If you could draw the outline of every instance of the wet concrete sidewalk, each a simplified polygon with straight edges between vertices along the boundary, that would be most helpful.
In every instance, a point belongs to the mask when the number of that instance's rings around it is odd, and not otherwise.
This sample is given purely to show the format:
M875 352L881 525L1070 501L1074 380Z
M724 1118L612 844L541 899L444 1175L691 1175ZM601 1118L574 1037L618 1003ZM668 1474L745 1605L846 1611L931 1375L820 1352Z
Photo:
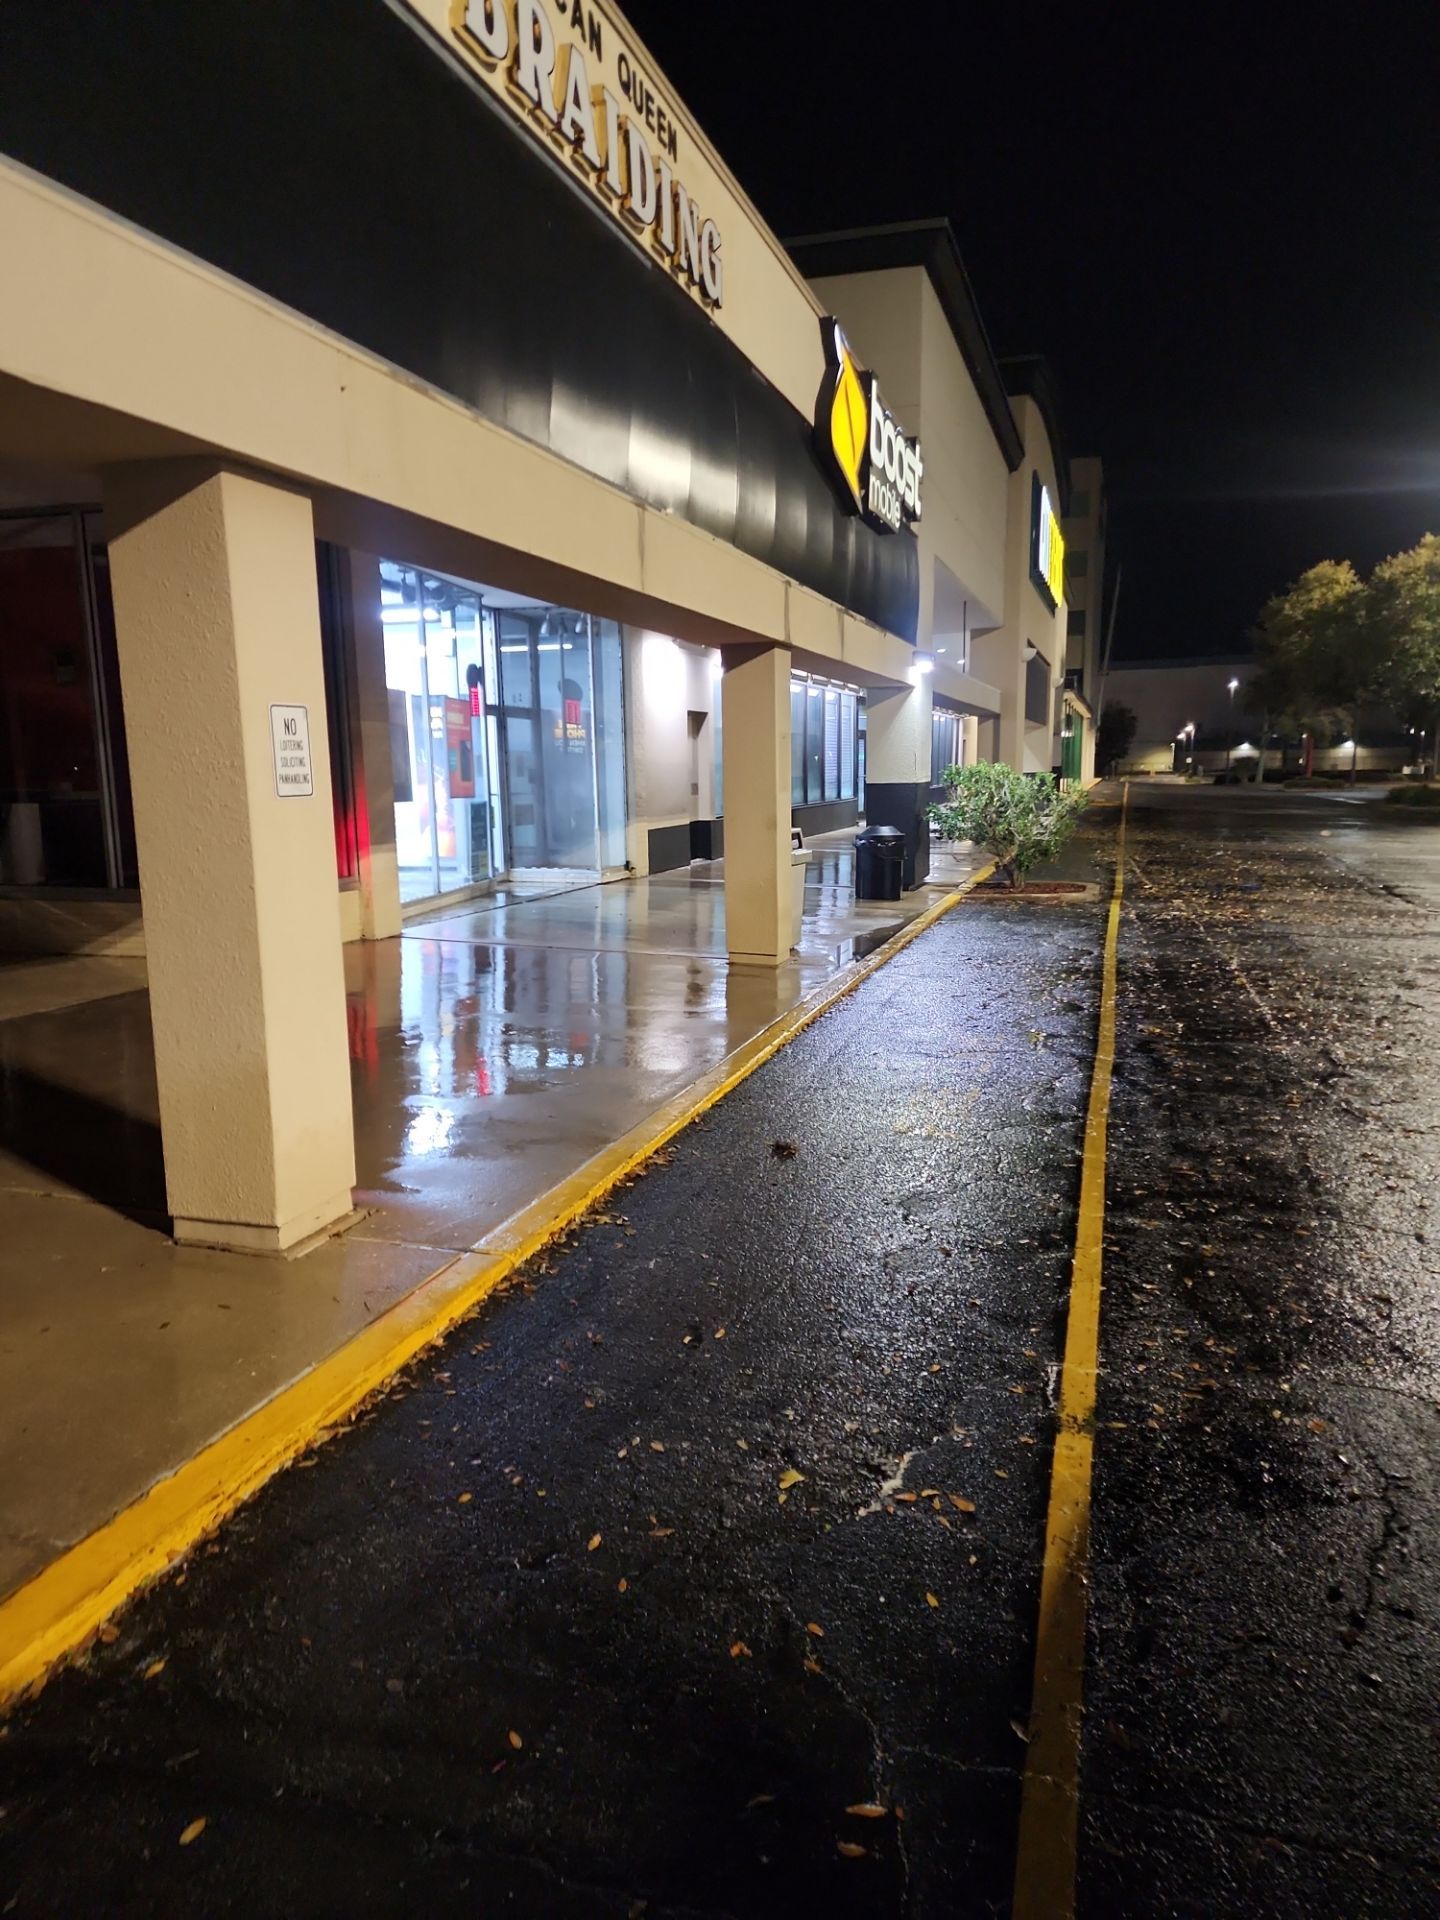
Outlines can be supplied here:
M0 1595L15 1586L436 1272L842 970L858 951L925 907L936 892L910 894L899 907L855 903L848 843L820 843L811 871L803 944L779 971L726 967L720 868L685 872L411 921L401 939L345 951L361 1203L368 1215L352 1232L292 1263L175 1248L164 1231L164 1189L143 960L119 958L19 962L0 971Z

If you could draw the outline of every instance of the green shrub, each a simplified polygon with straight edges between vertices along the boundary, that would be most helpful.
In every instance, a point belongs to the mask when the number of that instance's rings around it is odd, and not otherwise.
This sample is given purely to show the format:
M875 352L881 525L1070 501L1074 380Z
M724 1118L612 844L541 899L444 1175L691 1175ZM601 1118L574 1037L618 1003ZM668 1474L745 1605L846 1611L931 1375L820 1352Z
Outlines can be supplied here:
M1440 786L1426 785L1406 785L1393 787L1386 793L1386 803L1421 810L1440 810Z
M946 841L970 840L996 861L997 875L1007 886L1016 887L1030 868L1055 857L1071 836L1087 804L1086 795L1062 793L1053 774L1024 775L998 762L948 768L943 776L948 798L928 811Z

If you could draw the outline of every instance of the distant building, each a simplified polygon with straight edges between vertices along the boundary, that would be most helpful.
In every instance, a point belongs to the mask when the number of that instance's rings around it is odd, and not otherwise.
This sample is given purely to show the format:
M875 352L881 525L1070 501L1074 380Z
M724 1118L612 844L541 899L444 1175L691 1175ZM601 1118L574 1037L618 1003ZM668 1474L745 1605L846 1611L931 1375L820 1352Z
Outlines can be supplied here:
M1105 703L1129 706L1137 716L1136 736L1116 771L1127 774L1184 773L1211 775L1230 765L1243 773L1254 770L1263 722L1247 705L1246 689L1256 669L1253 657L1231 655L1113 664L1106 682ZM1363 709L1355 718L1354 739L1319 744L1271 732L1267 742L1267 768L1272 775L1282 772L1393 774L1418 764L1424 757L1424 736L1404 728L1384 709Z
M1258 724L1246 713L1244 689L1255 668L1252 658L1236 655L1112 664L1105 684L1105 703L1128 706L1137 716L1137 729L1119 772L1150 773L1184 769L1187 756L1219 754L1247 739L1246 728Z

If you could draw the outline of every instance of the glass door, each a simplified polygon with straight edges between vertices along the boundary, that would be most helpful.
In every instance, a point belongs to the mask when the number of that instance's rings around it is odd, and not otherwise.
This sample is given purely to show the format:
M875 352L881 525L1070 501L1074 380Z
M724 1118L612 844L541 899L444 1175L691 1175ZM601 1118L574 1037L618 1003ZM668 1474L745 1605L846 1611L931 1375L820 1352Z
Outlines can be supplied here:
M585 615L552 609L505 611L498 615L501 693L503 701L511 868L552 868L595 873L600 868L595 735L595 707L589 621Z
M491 763L486 728L484 611L477 590L389 562L380 563L387 688L389 692L397 856L402 904L483 886L493 877Z
M425 691L429 710L430 764L437 892L448 893L485 884L492 878L488 762L484 724L484 659L481 597L476 590L428 574L422 578Z

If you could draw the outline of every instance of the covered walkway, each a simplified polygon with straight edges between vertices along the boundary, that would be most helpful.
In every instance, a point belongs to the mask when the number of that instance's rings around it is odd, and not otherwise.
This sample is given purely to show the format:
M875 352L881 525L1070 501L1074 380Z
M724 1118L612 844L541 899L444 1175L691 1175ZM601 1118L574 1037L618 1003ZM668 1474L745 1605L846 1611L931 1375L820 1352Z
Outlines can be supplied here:
M11 1590L385 1310L818 989L969 870L953 858L897 907L854 901L850 835L816 843L802 945L780 969L726 965L722 863L526 901L500 898L409 923L400 938L345 949L361 1220L295 1262L178 1246L168 1237L145 962L135 957L28 959L0 967L0 1457L0 1593Z

